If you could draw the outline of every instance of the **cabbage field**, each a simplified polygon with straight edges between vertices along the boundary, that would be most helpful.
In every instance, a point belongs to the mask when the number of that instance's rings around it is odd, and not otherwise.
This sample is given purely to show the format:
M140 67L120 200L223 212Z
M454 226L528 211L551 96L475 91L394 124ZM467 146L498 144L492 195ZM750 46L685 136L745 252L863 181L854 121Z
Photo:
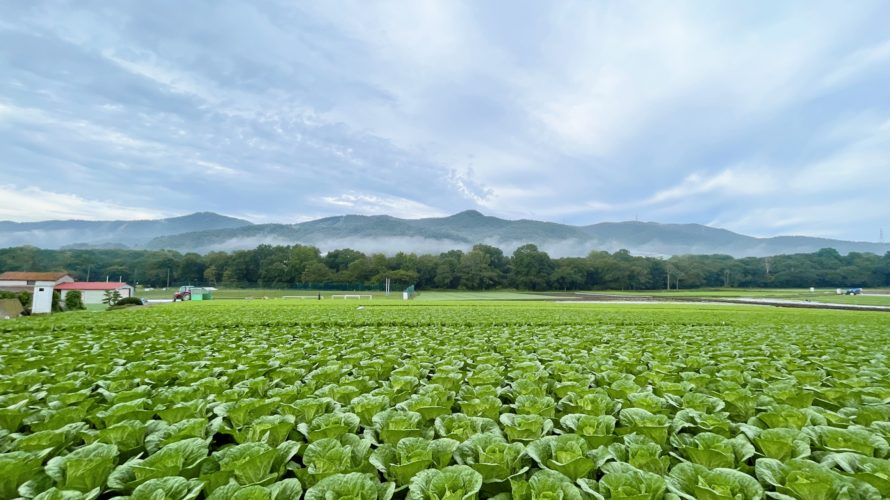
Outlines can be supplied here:
M0 498L69 499L421 499L877 499L890 497L890 314L881 313L783 310L754 307L502 303L330 304L271 300L185 303L99 313L69 313L0 323Z

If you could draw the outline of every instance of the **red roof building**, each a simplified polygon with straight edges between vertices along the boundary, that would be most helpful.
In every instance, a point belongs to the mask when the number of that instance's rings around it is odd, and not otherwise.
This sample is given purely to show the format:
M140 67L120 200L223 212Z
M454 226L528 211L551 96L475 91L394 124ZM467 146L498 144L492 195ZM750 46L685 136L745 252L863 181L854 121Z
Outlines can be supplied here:
M58 284L75 281L68 273L64 272L5 272L0 275L0 287L28 286L32 286L39 282L52 282Z

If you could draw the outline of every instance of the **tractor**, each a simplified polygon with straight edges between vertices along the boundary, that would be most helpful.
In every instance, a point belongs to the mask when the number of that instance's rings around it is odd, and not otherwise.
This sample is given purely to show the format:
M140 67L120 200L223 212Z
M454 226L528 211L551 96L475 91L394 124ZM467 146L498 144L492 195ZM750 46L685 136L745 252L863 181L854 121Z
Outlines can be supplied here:
M174 295L173 302L191 300L192 290L193 286L182 286Z

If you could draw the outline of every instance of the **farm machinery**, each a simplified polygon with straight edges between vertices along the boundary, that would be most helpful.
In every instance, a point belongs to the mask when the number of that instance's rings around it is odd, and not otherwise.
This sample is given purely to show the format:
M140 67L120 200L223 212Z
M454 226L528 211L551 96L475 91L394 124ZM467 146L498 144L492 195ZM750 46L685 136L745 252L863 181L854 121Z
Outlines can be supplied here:
M179 290L174 293L173 300L174 302L178 301L182 301L191 300L191 291L193 287L189 286L181 286Z
M190 286L182 286L174 293L173 302L179 301L208 300L212 299L212 291L216 289Z

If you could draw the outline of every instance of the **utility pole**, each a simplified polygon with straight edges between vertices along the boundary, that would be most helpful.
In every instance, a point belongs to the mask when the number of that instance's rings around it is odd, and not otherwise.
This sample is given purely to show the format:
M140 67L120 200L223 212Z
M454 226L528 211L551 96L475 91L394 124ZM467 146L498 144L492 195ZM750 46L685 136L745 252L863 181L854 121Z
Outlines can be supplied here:
M91 264L88 264L88 269L86 281L89 282L90 280Z
M170 270L168 267L167 271L167 275L166 288L169 288L170 286Z
M730 272L729 270L725 270L724 275L724 287L727 288L731 285L729 285L730 281Z

